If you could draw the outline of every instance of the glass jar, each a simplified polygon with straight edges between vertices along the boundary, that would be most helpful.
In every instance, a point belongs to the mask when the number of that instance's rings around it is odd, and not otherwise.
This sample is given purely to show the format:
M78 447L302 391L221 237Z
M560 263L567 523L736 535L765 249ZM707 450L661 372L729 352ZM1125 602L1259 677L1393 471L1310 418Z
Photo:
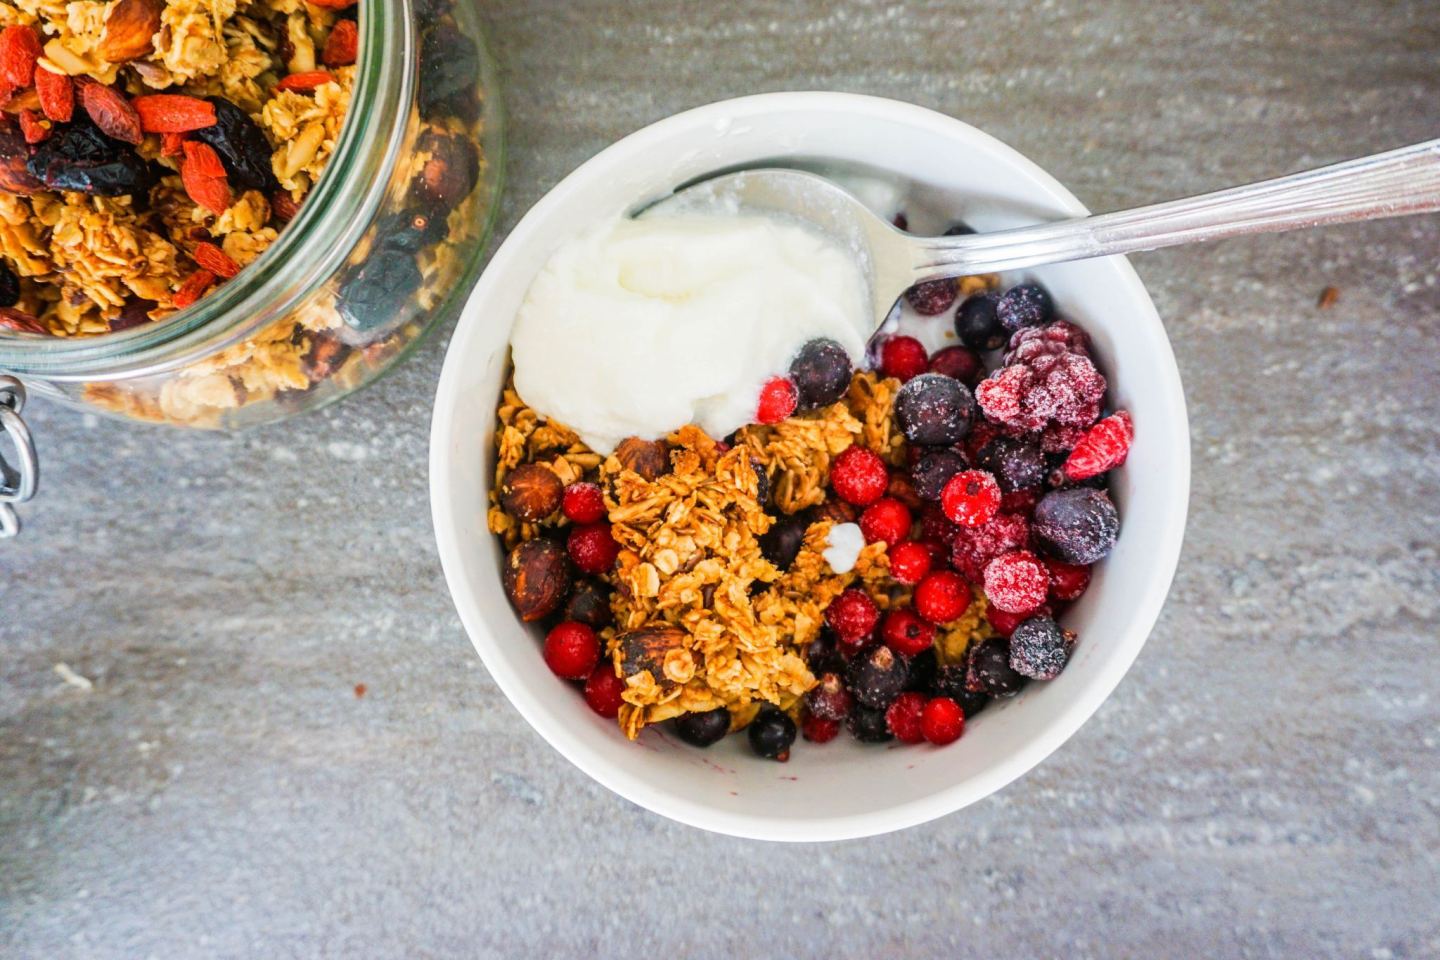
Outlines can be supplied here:
M423 333L455 313L474 281L497 211L503 160L502 129L494 64L486 47L474 0L360 0L359 53L352 99L339 143L318 182L271 247L239 275L194 305L159 321L122 332L72 339L0 330L0 374L12 374L34 393L98 413L186 428L231 429L273 422L331 403L376 379L404 358Z

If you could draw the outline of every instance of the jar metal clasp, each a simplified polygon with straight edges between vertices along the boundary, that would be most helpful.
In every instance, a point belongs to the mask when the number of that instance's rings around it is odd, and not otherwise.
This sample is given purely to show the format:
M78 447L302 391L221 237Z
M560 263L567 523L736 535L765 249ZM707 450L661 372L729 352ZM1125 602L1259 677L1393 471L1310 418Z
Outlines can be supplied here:
M0 448L0 539L14 538L19 532L20 522L11 504L29 501L35 494L39 479L39 465L31 434L21 415L26 399L26 392L19 380L7 375L0 375L0 431L9 438L15 449L18 463L13 465L5 458L4 451Z

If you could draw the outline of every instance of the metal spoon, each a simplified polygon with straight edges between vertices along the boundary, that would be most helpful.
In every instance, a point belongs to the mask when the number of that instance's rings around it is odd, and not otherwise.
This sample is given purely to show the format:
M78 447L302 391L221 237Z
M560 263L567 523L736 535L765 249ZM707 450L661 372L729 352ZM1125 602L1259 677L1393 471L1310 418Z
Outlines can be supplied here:
M723 174L683 188L637 212L636 216L726 212L775 215L812 224L852 249L867 275L877 318L884 319L902 292L917 282L1135 252L1226 237L1436 211L1440 209L1440 139L1266 181L1134 209L984 234L931 238L916 237L895 228L838 185L818 175L785 168L761 168Z

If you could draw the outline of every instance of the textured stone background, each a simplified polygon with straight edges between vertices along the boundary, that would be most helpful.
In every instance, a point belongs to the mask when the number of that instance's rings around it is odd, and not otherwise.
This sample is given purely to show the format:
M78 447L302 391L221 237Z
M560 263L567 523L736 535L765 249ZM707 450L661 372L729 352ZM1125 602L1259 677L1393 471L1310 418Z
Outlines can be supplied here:
M1440 954L1440 557L1440 289L1436 285L1440 219L1434 216L1147 255L1136 263L1171 330L1193 413L1195 480L1189 537L1170 605L1132 673L1095 718L1049 762L999 795L931 826L865 842L788 849L709 836L645 814L588 781L533 735L480 668L452 611L432 546L424 469L429 402L445 344L438 336L404 370L337 409L285 427L228 439L131 429L36 405L47 475L23 542L0 549L0 947L5 958L887 955L1435 957ZM484 2L507 69L513 163L506 226L574 165L620 135L681 108L748 91L829 88L904 97L972 121L1034 157L1094 208L1112 208L1403 144L1440 134L1440 13L1431 0L1047 3L612 0ZM58 682L57 660L96 680L88 694ZM1343 291L1333 310L1314 308L1325 284Z

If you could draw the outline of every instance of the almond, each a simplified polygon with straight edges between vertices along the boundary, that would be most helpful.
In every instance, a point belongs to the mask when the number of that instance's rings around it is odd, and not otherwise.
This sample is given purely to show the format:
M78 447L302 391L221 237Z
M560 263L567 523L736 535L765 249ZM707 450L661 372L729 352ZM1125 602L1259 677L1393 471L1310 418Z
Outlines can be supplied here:
M123 63L142 58L153 52L153 37L160 28L165 0L120 0L108 15L99 49L100 54L110 63Z

